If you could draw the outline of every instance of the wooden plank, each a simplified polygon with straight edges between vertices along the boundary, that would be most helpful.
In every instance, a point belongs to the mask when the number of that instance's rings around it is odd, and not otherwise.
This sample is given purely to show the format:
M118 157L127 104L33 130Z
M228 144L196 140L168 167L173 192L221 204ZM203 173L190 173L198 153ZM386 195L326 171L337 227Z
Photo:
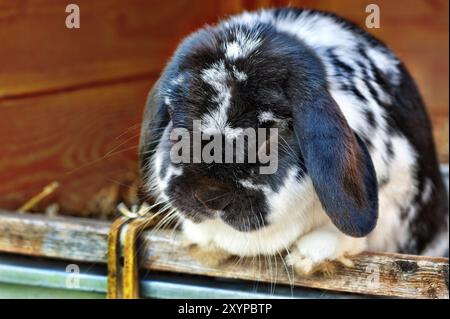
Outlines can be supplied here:
M245 258L238 262L232 260L218 267L205 266L192 259L186 252L177 232L171 230L157 232L147 231L142 235L141 264L143 269L185 273L198 275L295 285L337 291L374 295L413 298L448 298L448 258L425 257L394 254L372 253L364 253L354 258L355 267L350 269L337 266L335 273L329 277L324 276L302 277L293 275L290 269L286 269L281 258L273 258L270 263L263 258ZM0 251L6 252L65 259L73 261L82 261L106 263L107 235L111 223L75 218L47 218L40 216L21 215L0 211Z
M15 213L9 213L0 209L0 251L34 256L51 257L71 260L76 261L97 262L106 263L107 242L107 238L111 222L97 221L98 220L69 217L46 218L41 215L33 215L29 214L19 215Z
M58 181L60 186L51 200L58 203L62 211L71 214L88 214L96 212L96 217L100 217L101 208L97 207L97 199L99 192L105 189L114 193L120 188L129 186L137 177L137 148L142 112L147 94L155 79L151 76L110 85L68 91L63 93L9 100L0 102L0 182L0 207L15 210L52 181Z
M157 75L175 48L181 38L206 23L216 22L219 3L215 1L201 1L179 0L175 1L155 0L118 0L100 1L80 0L76 2L80 9L80 29L68 29L65 25L66 14L65 9L69 2L48 0L22 1L0 0L0 36L2 63L0 63L0 98L27 96L31 94L56 91L69 87L76 87L90 83L101 83L120 78L127 78L139 75Z

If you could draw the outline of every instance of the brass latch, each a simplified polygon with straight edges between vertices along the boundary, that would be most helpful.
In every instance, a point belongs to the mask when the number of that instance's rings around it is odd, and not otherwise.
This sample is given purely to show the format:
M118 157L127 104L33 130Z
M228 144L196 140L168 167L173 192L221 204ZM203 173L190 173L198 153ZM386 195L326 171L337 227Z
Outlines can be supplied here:
M150 207L145 204L139 207L135 206L130 210L123 204L119 204L118 209L123 215L114 221L110 230L108 241L108 251L107 266L108 270L107 277L107 299L135 299L139 298L138 256L136 246L138 235L144 230L154 225L153 216L149 216Z

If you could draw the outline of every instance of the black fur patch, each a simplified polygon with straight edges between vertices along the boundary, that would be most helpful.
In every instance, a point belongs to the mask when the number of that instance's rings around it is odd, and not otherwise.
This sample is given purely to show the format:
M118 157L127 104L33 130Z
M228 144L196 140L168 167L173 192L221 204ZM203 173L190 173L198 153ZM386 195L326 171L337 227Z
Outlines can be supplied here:
M364 112L366 119L368 123L371 127L372 129L376 129L377 127L377 123L375 119L374 112L369 109L365 109Z

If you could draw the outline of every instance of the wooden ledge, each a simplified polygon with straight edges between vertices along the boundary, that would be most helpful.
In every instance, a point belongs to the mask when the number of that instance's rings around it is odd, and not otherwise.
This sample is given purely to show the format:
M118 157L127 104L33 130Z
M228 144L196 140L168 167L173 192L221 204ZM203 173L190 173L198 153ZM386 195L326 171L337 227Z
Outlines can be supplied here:
M176 231L169 230L156 232L148 231L141 236L141 267L145 269L208 276L285 284L336 291L373 295L410 298L449 298L448 281L449 258L443 258L382 253L364 253L354 258L355 268L344 268L337 265L336 272L331 277L315 276L306 278L293 274L291 269L287 269L281 258L274 258L269 262L264 258L245 258L239 262L232 260L219 267L208 267L199 263L187 254ZM112 223L87 219L67 217L48 218L41 215L19 214L0 210L0 252L12 253L96 263L106 263L108 231Z

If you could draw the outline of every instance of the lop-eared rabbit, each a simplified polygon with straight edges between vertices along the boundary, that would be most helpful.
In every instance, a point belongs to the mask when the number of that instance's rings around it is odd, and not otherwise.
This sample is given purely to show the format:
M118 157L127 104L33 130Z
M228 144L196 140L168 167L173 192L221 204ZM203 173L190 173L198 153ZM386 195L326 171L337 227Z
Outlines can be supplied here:
M285 255L288 263L300 274L309 274L330 261L340 261L350 266L351 262L346 257L366 250L431 255L448 255L448 198L440 173L430 124L420 93L403 63L381 42L352 23L333 14L318 11L287 8L245 13L230 18L214 26L208 26L190 35L181 43L149 95L142 129L140 150L141 168L148 192L180 222L182 231L196 256L209 263L217 263L230 256ZM192 134L194 120L201 121L201 132L222 137L225 142L232 142L246 129L277 128L278 136L277 169L273 174L260 174L259 163L190 162L174 163L171 159L171 149L175 143L170 133L175 129L183 128Z

